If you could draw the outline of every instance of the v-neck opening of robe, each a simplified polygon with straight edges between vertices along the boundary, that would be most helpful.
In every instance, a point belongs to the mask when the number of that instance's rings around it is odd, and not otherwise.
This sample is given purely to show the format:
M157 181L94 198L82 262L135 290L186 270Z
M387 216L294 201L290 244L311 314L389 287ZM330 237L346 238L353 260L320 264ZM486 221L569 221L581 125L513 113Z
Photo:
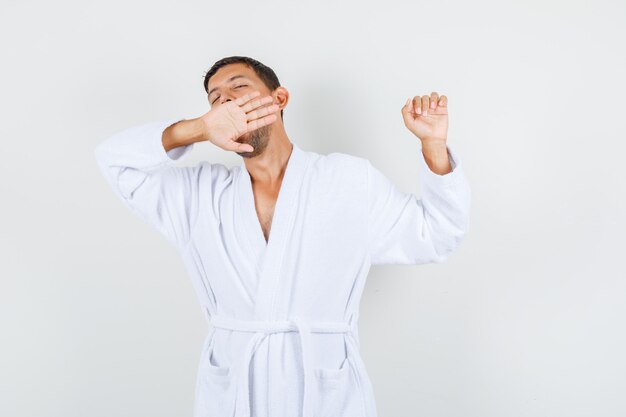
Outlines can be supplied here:
M239 168L238 183L238 193L242 207L241 211L247 231L246 235L256 258L259 262L259 277L258 288L269 292L263 295L259 294L258 298L259 302L256 309L256 313L266 317L272 316L273 294L279 278L280 268L286 240L290 232L296 208L297 199L308 161L308 155L293 142L293 148L287 163L275 205L268 241L265 240L262 228L256 211L251 176L243 160Z

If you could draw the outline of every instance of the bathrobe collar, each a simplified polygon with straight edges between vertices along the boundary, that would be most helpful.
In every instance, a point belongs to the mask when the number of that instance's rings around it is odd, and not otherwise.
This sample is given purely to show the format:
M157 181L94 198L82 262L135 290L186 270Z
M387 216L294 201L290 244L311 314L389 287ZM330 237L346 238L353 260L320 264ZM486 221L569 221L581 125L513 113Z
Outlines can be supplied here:
M238 192L246 229L246 234L255 256L260 262L259 281L258 286L259 292L255 308L256 317L263 317L272 318L274 296L278 290L281 266L286 243L291 234L296 211L300 205L296 204L299 197L299 193L310 159L309 154L301 149L293 142L293 148L287 164L275 206L268 242L266 242L256 211L250 173L242 160L238 178Z

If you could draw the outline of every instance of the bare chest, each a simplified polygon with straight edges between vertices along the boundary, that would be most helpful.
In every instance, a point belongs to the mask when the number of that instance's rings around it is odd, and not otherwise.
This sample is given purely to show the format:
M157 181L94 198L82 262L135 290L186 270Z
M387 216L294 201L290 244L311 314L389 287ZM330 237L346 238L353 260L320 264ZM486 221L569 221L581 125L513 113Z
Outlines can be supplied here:
M257 189L259 190L254 190L255 203L255 207L259 222L265 238L266 242L268 241L272 223L276 201L278 196L278 191L266 190Z

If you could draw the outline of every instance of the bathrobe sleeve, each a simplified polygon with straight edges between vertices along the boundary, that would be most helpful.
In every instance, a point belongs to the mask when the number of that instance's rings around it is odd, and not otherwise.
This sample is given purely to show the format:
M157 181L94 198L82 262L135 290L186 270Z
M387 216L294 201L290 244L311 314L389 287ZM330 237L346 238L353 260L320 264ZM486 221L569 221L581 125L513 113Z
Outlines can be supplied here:
M414 194L402 192L382 173L367 160L368 204L368 238L371 264L421 264L433 262L438 263L444 262L461 242L469 227L470 204L471 196L469 184L462 167L461 161L455 151L448 145L447 150L453 170L445 175L439 175L430 170L420 149L417 156L422 186L422 198L418 199Z
M162 133L169 126L184 119L178 118L153 122L129 128L114 135L105 140L96 147L95 152L97 163L108 184L123 203L137 216L160 232L171 244L178 246L187 242L190 235L193 213L192 205L195 191L197 167L179 167L172 165L177 161L182 159L192 151L194 144L174 148L166 152L162 142Z

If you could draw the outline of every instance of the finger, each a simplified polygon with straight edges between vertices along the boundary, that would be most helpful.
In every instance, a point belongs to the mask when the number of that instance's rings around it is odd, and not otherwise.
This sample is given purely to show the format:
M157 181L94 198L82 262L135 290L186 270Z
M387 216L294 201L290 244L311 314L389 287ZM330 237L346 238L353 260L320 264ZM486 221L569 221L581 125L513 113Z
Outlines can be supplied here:
M257 90L247 94L234 100L237 105L240 106L244 105L246 103L252 99L259 96L261 92Z
M444 107L448 106L447 105L447 97L444 95L443 94L439 100L439 106Z
M252 152L254 149L251 145L234 141L230 141L228 145L226 145L228 150L235 152L241 153L242 152Z
M262 98L258 98L251 101L242 106L242 109L247 113L255 109L264 105L272 102L273 98L272 96L266 96Z
M438 99L439 98L437 93L435 92L431 92L430 99L430 107L431 109L435 109L437 105Z
M276 121L278 116L274 113L268 115L261 118L250 121L247 124L247 131L251 131L272 123Z
M408 98L405 103L402 109L402 114L411 112L411 100L412 99Z
M271 113L273 113L279 110L280 106L277 104L272 104L272 105L253 110L247 113L246 112L247 120L249 121L254 120L267 115Z
M409 97L405 102L405 103L401 109L401 113L403 117L406 120L411 113L410 107L411 103L411 99Z
M425 95L421 97L421 101L423 112L422 116L426 116L428 115L429 103L429 96Z
M421 107L422 109L421 102L419 96L415 96L412 101L412 109L414 109L414 113L419 114L417 115L421 114Z

